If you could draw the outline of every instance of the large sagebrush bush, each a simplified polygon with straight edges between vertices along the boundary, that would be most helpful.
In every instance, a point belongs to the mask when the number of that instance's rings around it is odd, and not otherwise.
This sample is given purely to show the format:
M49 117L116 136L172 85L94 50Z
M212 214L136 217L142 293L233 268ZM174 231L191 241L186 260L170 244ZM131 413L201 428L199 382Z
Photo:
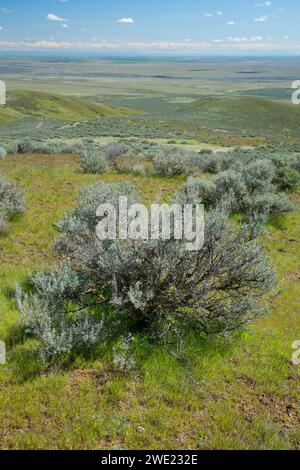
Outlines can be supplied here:
M34 292L27 296L18 290L18 303L28 330L40 340L44 357L52 359L58 355L69 353L84 344L88 346L101 339L105 334L114 334L117 329L124 332L141 330L157 337L163 336L167 332L182 333L186 327L191 326L209 334L231 331L252 321L264 311L263 295L271 288L274 277L263 251L256 241L262 224L256 218L238 228L231 224L226 213L218 209L206 213L204 247L198 251L187 251L185 241L175 240L173 236L168 240L98 240L95 229L100 219L95 214L100 203L118 204L119 196L127 195L129 205L139 200L136 190L130 183L116 185L99 183L82 190L76 209L64 215L58 226L61 234L56 244L56 249L64 261L61 268L55 272L40 273L34 279Z

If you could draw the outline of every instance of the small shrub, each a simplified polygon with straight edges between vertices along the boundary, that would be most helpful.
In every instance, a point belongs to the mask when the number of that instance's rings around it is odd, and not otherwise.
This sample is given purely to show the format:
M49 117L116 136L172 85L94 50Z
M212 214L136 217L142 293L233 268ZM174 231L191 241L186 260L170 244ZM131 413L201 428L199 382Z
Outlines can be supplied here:
M58 357L68 358L74 351L87 348L96 343L102 330L102 325L93 321L90 316L83 311L72 318L66 315L63 317L60 312L56 312L52 311L50 306L37 296L27 296L19 291L17 291L17 298L18 306L23 318L23 324L27 332L35 336L40 342L40 353L41 357L45 363L50 363Z
M255 213L260 214L278 214L286 212L289 212L293 210L293 206L290 201L286 194L282 193L281 194L271 193L265 193L263 194L258 194L250 196L248 195L243 199L242 203L243 211L247 214L251 214Z
M245 166L236 164L235 169L220 172L214 180L208 182L199 178L189 179L183 188L180 192L182 198L189 202L195 200L195 198L205 204L207 208L225 206L233 213L237 212L248 215L259 214L279 213L291 211L293 207L287 196L283 193L278 193L276 187L273 183L275 175L275 168L271 161L265 160L256 160Z
M12 216L19 214L23 214L26 210L23 199L23 192L17 188L15 184L7 181L0 175L0 215L4 218L9 218Z
M0 235L5 235L7 234L9 230L9 226L7 221L5 220L1 214L0 215Z
M16 154L18 151L18 146L17 142L10 142L5 144L5 149L8 155L9 154Z
M126 155L127 151L127 146L122 142L113 142L109 144L100 148L105 158L114 162L118 157Z
M214 205L218 202L230 202L231 209L233 212L238 211L241 206L241 202L247 193L247 188L244 180L242 175L232 170L228 170L223 172L218 175L215 181L216 189L216 201L214 201Z
M65 246L65 241L67 241L67 234L80 233L83 235L90 232L96 225L98 221L96 214L97 209L100 204L108 203L117 207L119 200L119 196L124 194L128 196L128 204L134 204L137 200L137 194L135 186L132 183L124 182L114 185L100 182L89 186L80 191L79 201L74 211L65 214L61 219L57 225L58 229L66 236L59 239L56 245L59 251L72 250L74 245Z
M109 171L109 166L107 161L103 155L95 151L85 151L81 156L80 167L81 165L81 170L85 173L97 174L101 174L105 173Z
M131 345L133 341L133 338L131 334L120 338L116 345L114 346L113 351L113 361L114 367L118 370L122 372L128 372L132 370L136 367L136 362L131 352Z
M17 154L18 153L23 154L30 153L34 153L36 149L36 143L28 140L29 141L18 142Z
M293 160L291 165L293 169L295 169L299 174L300 172L300 156L298 153Z
M5 148L1 147L0 148L0 160L4 159L7 155L7 152Z
M199 152L200 155L210 155L214 152L210 149L201 149Z
M216 184L212 181L202 180L199 178L188 178L187 182L183 188L180 193L182 202L190 203L192 201L195 203L204 204L207 208L216 200L217 196L217 191Z
M246 165L242 170L242 178L250 194L257 193L270 192L272 181L274 177L275 173L274 166L270 161L266 160L257 160Z
M299 187L300 183L300 176L299 172L288 166L276 170L276 174L273 180L274 184L279 188L279 190L287 192L292 192L296 191Z
M191 168L188 163L186 153L180 149L173 147L172 148L162 147L155 157L153 162L155 171L157 175L164 176L172 176L187 175L191 173Z
M103 322L96 322L83 308L79 312L63 314L63 310L66 302L71 302L74 297L78 298L78 291L83 288L84 283L67 263L63 263L57 272L44 272L37 275L32 281L36 293L30 294L24 294L18 286L16 290L16 297L18 306L22 316L22 324L25 328L27 332L33 335L38 339L40 344L39 349L41 357L45 363L52 362L55 358L60 357L68 358L74 351L88 348L97 342L103 330Z
M221 168L221 164L220 159L216 154L210 154L204 153L206 154L200 154L202 155L201 162L201 167L202 171L215 174L219 172Z
M136 176L146 176L147 174L147 170L144 165L140 164L135 164L132 168L132 173Z

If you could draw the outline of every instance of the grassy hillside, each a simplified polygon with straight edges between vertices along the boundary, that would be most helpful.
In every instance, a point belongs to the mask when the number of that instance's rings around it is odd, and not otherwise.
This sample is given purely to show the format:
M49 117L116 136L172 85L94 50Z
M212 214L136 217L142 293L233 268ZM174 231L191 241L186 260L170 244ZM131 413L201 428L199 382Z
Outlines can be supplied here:
M123 108L116 108L100 104L95 104L81 99L59 95L50 94L42 92L36 92L25 90L19 90L8 93L7 106L5 109L5 113L18 116L32 116L50 119L67 120L77 120L90 119L100 117L112 117L133 114L133 111Z
M24 117L23 114L11 108L1 106L0 109L0 125L3 124L9 123L21 118Z
M247 135L266 136L275 140L288 138L299 139L300 117L300 107L287 102L276 102L253 97L246 97L220 98L212 97L198 100L181 108L181 116L187 119L196 121L216 130L222 130Z
M127 374L114 371L111 359L111 351L100 349L95 356L77 358L77 362L66 369L43 370L34 352L34 341L20 337L15 325L19 317L14 298L15 283L24 281L30 273L56 261L51 247L56 234L55 223L66 210L74 205L78 188L98 180L115 182L125 178L136 182L146 204L161 194L165 200L183 183L180 179L124 176L112 174L102 176L77 174L78 158L73 156L26 155L7 158L0 162L0 173L4 173L26 190L28 213L11 224L10 234L0 239L0 336L8 341L8 365L0 368L0 436L1 448L16 449L109 449L113 448L134 449L300 449L300 410L299 391L300 369L291 363L292 343L300 338L299 246L300 220L299 212L291 213L268 228L265 243L281 279L279 295L272 300L270 317L259 320L255 326L232 340L225 337L208 339L191 334L180 351L169 346L148 344L143 337L135 343L137 370Z

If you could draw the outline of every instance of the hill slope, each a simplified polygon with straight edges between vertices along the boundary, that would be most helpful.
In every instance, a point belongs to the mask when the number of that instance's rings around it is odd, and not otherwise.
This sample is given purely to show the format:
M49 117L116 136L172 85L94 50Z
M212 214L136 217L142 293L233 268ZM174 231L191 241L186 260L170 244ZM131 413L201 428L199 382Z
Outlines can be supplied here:
M233 132L245 135L260 135L275 138L286 138L286 137L298 139L300 138L299 130L300 126L300 108L290 103L275 102L263 99L250 97L226 98L213 97L198 100L180 109L181 115L186 119L193 120L214 129Z
M18 112L13 109L2 106L0 108L0 125L8 123L20 118L24 117L23 114Z
M13 114L17 117L31 116L42 117L50 119L67 120L77 120L90 119L98 117L109 117L133 114L134 111L123 108L116 108L100 104L95 104L81 99L59 95L55 95L42 92L35 92L22 90L18 90L13 92L8 93L7 102L7 107L5 108L5 115Z

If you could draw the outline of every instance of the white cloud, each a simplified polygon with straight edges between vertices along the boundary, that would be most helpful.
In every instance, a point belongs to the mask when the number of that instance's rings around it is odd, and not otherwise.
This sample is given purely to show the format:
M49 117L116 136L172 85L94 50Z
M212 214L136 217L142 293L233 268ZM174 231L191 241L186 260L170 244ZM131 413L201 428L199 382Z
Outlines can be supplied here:
M109 42L105 40L97 42L81 42L77 41L73 42L66 42L49 39L51 40L29 41L23 41L19 42L15 41L0 41L0 49L4 48L8 49L29 50L57 49L70 50L123 50L150 51L184 51L188 50L195 51L203 51L210 50L211 46L209 42L187 42L183 41L179 42L171 41L143 42L139 41L133 42Z
M223 40L232 43L250 43L263 41L263 37L259 36L253 36L249 37L228 37Z
M218 11L215 13L205 12L204 15L206 17L221 16L223 15L223 12L222 11Z
M50 13L47 15L47 19L50 21L59 22L64 22L67 21L63 18L56 15L52 13Z
M62 28L66 28L65 29L69 28L69 25L65 23L63 23L62 26Z
M89 51L114 51L118 53L122 51L153 52L157 52L176 53L180 52L191 53L197 53L201 52L208 53L216 52L221 53L236 52L259 52L264 53L269 51L300 53L300 44L289 44L288 41L274 42L268 42L268 37L254 36L247 37L231 36L220 39L214 39L210 41L166 41L145 42L139 41L133 42L96 40L96 38L90 41L59 41L53 38L36 41L29 40L25 41L0 41L0 50L32 50L70 50L78 51L82 50Z
M227 25L234 25L239 24L237 22L233 21L229 21L228 20Z
M266 23L268 19L268 17L266 16L262 16L255 18L256 19L253 21L258 22Z
M119 23L126 24L130 24L134 23L134 21L132 17L123 17L125 18L118 19L117 22Z
M272 2L270 1L266 1L266 2L261 3L257 3L256 2L255 7L261 8L266 7L272 7Z

